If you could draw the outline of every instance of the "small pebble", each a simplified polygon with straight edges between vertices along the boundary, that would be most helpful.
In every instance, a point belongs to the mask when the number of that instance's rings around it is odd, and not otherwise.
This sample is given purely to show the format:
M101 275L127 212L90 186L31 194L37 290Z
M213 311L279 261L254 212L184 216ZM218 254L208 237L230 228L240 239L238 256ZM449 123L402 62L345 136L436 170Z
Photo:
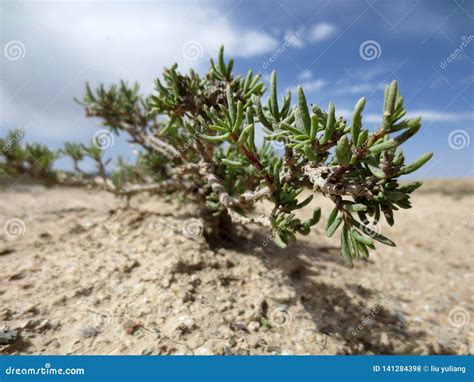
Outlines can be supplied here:
M152 355L154 351L154 349L152 348L146 348L142 350L141 355Z
M7 328L6 329L0 330L0 345L7 345L16 342L21 336L19 331L17 330L11 330Z
M80 333L81 333L83 337L88 338L94 337L98 335L99 333L99 331L95 328L91 326L85 325L83 325L80 329Z
M260 327L260 323L256 321L252 321L248 324L248 328L250 332L254 332L258 331Z

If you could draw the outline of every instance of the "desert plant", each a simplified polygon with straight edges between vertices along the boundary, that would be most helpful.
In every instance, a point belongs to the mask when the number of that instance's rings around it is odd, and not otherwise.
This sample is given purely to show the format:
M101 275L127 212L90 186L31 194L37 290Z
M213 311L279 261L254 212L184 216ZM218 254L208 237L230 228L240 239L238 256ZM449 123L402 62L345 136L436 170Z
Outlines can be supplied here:
M203 77L192 70L187 74L180 73L176 64L164 70L162 78L156 80L154 93L148 97L140 96L138 85L130 86L124 82L107 88L102 85L94 92L88 84L84 98L78 102L85 107L87 117L99 117L110 134L125 134L129 142L139 148L136 163L128 164L120 159L116 170L109 176L100 142L96 139L91 146L67 143L61 152L52 152L43 146L31 144L22 147L14 138L15 134L0 142L3 147L0 170L10 175L17 175L27 171L49 183L94 185L128 198L139 193L179 193L202 207L210 227L223 228L225 222L235 224L258 224L271 230L275 243L283 248L299 234L306 235L321 218L321 209L315 209L310 220L302 221L295 213L309 204L316 192L332 200L334 206L326 222L326 234L331 237L340 227L341 253L350 266L354 258L367 258L376 241L393 246L394 242L366 226L371 222L377 223L382 215L391 226L394 222L394 210L411 208L410 195L422 182L400 185L398 177L416 171L431 158L432 154L425 154L410 164L406 164L400 146L419 131L422 118L408 119L395 81L386 87L380 127L372 133L362 127L362 114L366 101L363 97L355 105L350 126L343 117L337 117L335 107L331 102L326 111L317 106L308 106L303 89L298 86L296 105L292 105L290 90L280 102L278 98L276 72L271 73L268 102L264 106L262 99L266 89L260 75L254 75L250 69L246 76L233 75L233 60L226 62L221 48L216 62L212 59L209 71ZM52 170L52 161L60 154L72 157L75 172L69 173ZM95 176L83 172L78 164L88 156L98 165ZM255 204L264 199L270 201L273 207L268 215L255 215ZM272 148L272 141L279 141L284 147L284 155L278 155ZM255 136L259 129L263 134L263 143L257 146ZM305 188L313 192L302 200L301 195Z

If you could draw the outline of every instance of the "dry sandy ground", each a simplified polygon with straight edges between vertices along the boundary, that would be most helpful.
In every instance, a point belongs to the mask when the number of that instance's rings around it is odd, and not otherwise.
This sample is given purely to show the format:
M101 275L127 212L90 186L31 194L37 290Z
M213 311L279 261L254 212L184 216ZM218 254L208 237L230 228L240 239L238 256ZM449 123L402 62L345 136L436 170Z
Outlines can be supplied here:
M0 193L0 266L0 353L65 354L315 354L474 353L472 325L473 312L473 180L432 182L414 195L414 209L397 213L395 227L380 226L381 231L398 243L396 249L379 245L368 262L358 262L353 269L348 269L339 256L337 239L328 239L322 234L322 221L316 230L284 252L269 244L265 233L257 232L235 240L228 239L217 249L210 249L196 227L192 207L183 207L173 200L143 198L132 202L132 209L123 209L124 203L107 194L73 189L49 189L39 186L18 186ZM329 213L329 204L319 197L325 216Z

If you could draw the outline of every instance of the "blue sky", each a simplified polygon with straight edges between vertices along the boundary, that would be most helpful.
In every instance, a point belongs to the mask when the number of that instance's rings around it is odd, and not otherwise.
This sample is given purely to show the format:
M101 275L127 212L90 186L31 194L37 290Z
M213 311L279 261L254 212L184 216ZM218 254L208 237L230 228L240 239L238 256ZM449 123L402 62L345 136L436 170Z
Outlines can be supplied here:
M358 1L196 1L101 1L51 2L6 0L0 6L1 57L0 78L0 121L1 135L11 128L25 128L27 140L40 141L59 148L65 140L89 142L99 121L86 119L81 109L71 98L82 95L84 82L111 84L121 78L140 82L144 93L153 91L153 79L160 75L163 66L177 62L184 71L193 66L203 73L207 69L209 58L223 42L228 54L236 58L236 71L245 74L248 68L263 74L266 80L273 69L277 69L280 91L302 85L309 101L325 108L330 100L334 101L338 114L348 116L357 100L365 95L368 102L363 123L373 130L380 120L384 85L397 78L408 112L423 115L423 131L404 146L408 159L413 159L427 151L434 151L435 157L416 177L428 178L473 176L473 122L474 2L465 0L403 1L364 0ZM130 155L130 149L119 139L108 153ZM61 166L69 166L63 160Z

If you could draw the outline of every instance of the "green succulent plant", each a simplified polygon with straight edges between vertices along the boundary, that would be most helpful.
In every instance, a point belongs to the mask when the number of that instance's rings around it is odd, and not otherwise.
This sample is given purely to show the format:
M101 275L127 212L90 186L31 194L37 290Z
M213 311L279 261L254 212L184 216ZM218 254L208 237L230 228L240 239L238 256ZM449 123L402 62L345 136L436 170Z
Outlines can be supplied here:
M350 124L338 114L333 102L324 110L317 106L309 107L303 88L297 87L295 105L289 90L282 99L278 98L276 72L271 73L267 103L261 99L267 90L259 75L254 75L251 70L244 76L233 74L234 60L226 61L221 47L216 61L212 60L209 70L203 77L191 69L188 74L179 73L177 64L165 69L162 78L155 81L155 92L146 97L140 95L138 85L129 85L125 82L107 88L101 85L94 92L88 84L84 98L78 102L85 107L87 116L100 118L104 126L117 135L124 134L130 144L138 148L137 160L132 165L120 159L113 174L107 174L103 150L94 145L87 146L69 143L58 154L40 145L29 144L23 147L16 141L1 153L0 171L12 175L28 171L54 183L100 187L129 198L139 193L179 193L203 207L209 219L226 219L235 224L256 224L270 229L276 244L284 248L300 234L306 235L321 218L321 209L316 207L310 220L300 220L298 211L308 206L316 192L332 200L334 206L326 222L326 234L331 237L339 231L342 255L349 265L356 259L368 257L376 242L393 246L394 242L367 226L384 218L390 226L394 224L394 211L411 208L410 195L422 183L399 184L400 176L414 172L429 160L433 154L424 154L412 163L406 164L401 146L418 132L421 126L421 118L407 118L396 80L386 87L380 125L376 131L363 128L363 111L367 100L363 97L356 103ZM52 164L59 154L72 157L75 171L70 173L54 171ZM96 174L87 174L80 170L79 163L87 157L98 163ZM268 216L255 213L255 207L260 200L268 200L273 206ZM285 149L281 156L273 150L271 142L279 142ZM256 145L256 132L263 133L263 144ZM14 134L0 143L5 148Z

